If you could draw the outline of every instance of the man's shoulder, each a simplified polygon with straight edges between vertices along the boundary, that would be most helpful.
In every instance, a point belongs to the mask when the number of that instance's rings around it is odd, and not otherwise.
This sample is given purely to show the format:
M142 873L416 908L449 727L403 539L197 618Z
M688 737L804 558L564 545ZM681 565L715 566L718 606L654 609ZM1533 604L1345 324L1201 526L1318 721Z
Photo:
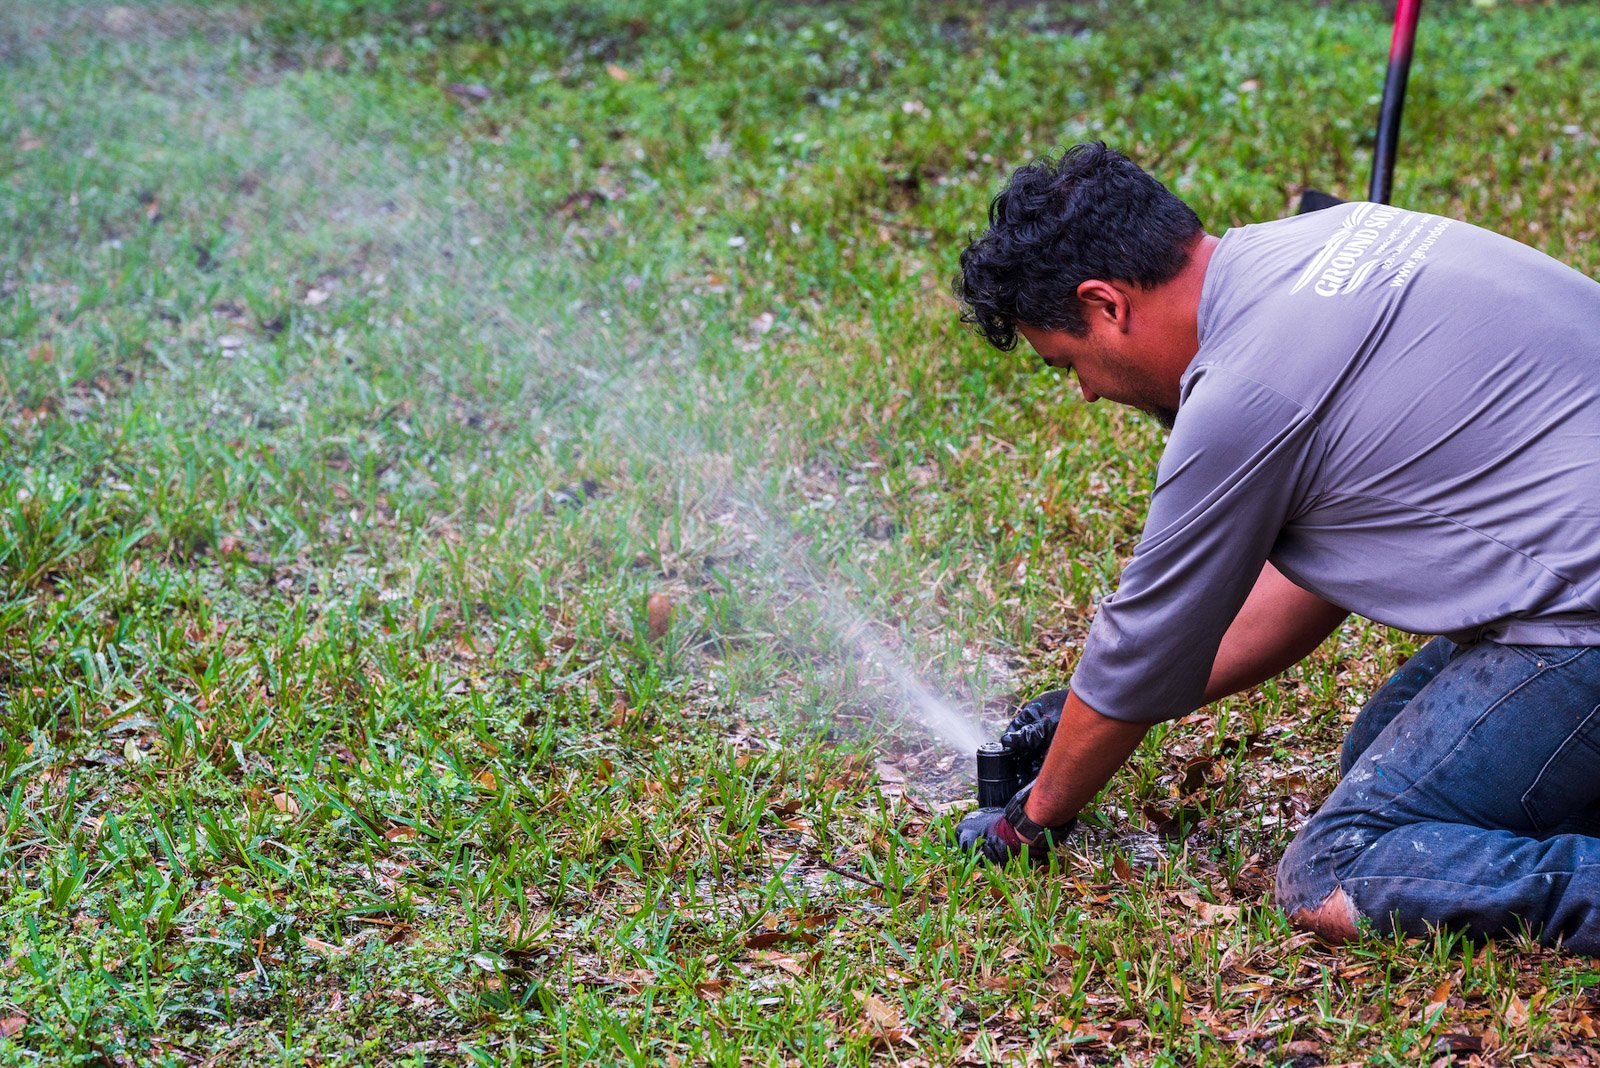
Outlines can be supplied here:
M1317 423L1308 406L1269 383L1224 366L1207 363L1192 368L1185 382L1185 393L1158 472L1158 485L1195 463L1216 471L1250 465L1251 459L1277 450L1294 441L1308 443L1316 437Z
M1182 382L1182 399L1179 410L1180 420L1187 413L1194 417L1194 423L1220 424L1219 431L1225 429L1228 420L1246 416L1269 415L1279 420L1292 421L1305 417L1309 413L1308 405L1282 382L1257 373L1260 369L1219 359L1198 358L1186 372Z

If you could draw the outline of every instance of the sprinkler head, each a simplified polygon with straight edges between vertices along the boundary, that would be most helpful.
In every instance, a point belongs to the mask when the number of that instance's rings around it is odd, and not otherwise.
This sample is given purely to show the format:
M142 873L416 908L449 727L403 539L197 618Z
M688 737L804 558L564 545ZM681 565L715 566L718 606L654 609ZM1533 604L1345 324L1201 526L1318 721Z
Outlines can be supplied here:
M1003 808L1024 785L1022 762L1008 747L999 742L988 742L979 747L976 755L977 767L978 803L981 808Z

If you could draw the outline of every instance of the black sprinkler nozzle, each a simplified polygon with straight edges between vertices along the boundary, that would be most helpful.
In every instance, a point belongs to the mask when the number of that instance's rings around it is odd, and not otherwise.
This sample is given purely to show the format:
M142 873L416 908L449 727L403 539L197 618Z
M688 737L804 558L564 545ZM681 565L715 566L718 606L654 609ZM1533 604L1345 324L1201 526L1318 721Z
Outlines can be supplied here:
M978 803L981 808L1004 808L1023 785L1021 760L1006 746L999 742L988 742L979 747L976 755L977 767Z

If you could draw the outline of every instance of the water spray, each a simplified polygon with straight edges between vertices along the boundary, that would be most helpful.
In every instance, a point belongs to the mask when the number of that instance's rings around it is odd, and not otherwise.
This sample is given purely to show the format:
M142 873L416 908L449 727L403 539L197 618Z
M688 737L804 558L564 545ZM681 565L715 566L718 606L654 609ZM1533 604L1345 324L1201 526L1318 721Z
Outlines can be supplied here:
M753 478L706 470L703 458L717 454L688 404L663 420L660 381L694 381L698 376L694 335L686 330L683 345L673 347L673 360L654 376L637 375L615 338L639 330L638 318L623 304L594 309L579 302L528 312L513 294L585 291L582 272L562 270L563 257L537 256L529 273L525 245L560 247L560 235L539 231L519 240L461 199L462 182L481 173L476 157L423 170L391 157L382 133L351 113L323 114L291 92L271 110L243 112L231 88L231 69L205 69L167 88L170 98L213 106L188 112L227 132L243 120L243 135L276 144L292 131L301 146L314 135L316 152L299 152L279 172L280 179L310 167L307 189L318 191L320 208L300 224L308 230L328 218L394 251L388 288L416 287L421 298L432 297L431 281L456 281L456 301L436 313L489 352L516 356L525 381L540 384L541 395L529 397L530 419L582 406L599 411L588 433L597 437L605 428L624 428L645 453L661 453L680 469L687 458L701 458L701 477L755 537L747 548L755 575L774 578L788 591L819 606L816 630L792 638L797 645L819 647L876 668L881 678L868 684L899 699L880 704L904 722L916 724L962 756L980 749L980 781L987 749L981 727L922 680L903 650L875 637L879 623L855 603L848 587L817 560L809 540L788 521L772 490ZM155 13L137 24L173 36L194 28ZM993 793L1002 805L1022 785L1020 774L997 777ZM205 32L232 32L197 15ZM287 197L289 218L300 218L299 202ZM638 434L640 425L655 428L645 439ZM569 412L562 423L583 425Z

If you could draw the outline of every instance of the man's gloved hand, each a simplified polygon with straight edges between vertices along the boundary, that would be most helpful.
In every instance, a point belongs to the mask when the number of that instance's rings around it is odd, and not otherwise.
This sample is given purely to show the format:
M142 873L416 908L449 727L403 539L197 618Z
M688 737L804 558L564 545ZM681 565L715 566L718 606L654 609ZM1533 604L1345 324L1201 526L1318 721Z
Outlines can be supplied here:
M1020 854L1027 845L1008 821L1003 810L996 808L985 808L974 811L961 820L956 829L957 843L962 849L978 852L991 863L1001 864Z
M1046 827L1033 822L1026 814L1025 804L1034 786L1031 782L1014 796L1004 809L983 808L969 814L957 826L957 843L961 848L976 851L993 863L1003 863L1025 851L1035 863L1048 863L1049 854L1054 847L1065 842L1078 823L1075 817L1058 826Z
M1036 777L1058 726L1070 689L1059 689L1038 695L1023 705L998 740L1026 762L1030 770L1029 778Z

